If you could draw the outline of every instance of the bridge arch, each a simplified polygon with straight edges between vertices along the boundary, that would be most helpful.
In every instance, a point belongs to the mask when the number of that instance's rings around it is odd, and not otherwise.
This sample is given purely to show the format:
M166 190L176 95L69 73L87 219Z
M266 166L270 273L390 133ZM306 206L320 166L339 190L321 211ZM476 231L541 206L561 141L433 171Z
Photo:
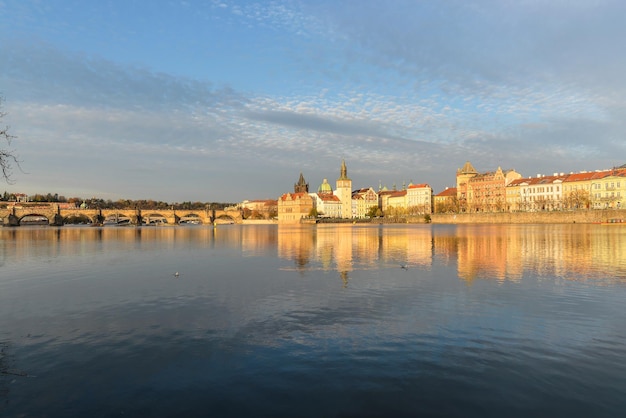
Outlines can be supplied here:
M104 216L103 225L116 225L131 224L133 220L131 217L123 213L116 212L114 213L110 213Z
M243 220L242 210L214 210L212 218L214 223L241 223Z
M141 218L142 221L142 225L151 225L168 224L168 217L160 213L142 213Z
M44 214L36 213L28 213L18 218L18 225L22 226L27 225L49 225L52 223L49 217Z
M63 224L67 224L76 223L77 220L83 220L91 224L97 224L102 223L104 219L101 216L98 212L94 211L90 211L77 209L78 210L63 210L61 214Z
M81 213L77 213L79 214L73 214L65 215L64 213L63 220L63 224L90 224L99 223L95 220L85 214Z
M213 222L216 224L232 223L236 223L237 220L232 216L226 213L223 213L218 216L215 217Z
M207 218L199 215L196 213L186 213L188 214L180 215L177 223L181 224L198 225L205 224L207 221ZM209 223L211 219L208 219Z

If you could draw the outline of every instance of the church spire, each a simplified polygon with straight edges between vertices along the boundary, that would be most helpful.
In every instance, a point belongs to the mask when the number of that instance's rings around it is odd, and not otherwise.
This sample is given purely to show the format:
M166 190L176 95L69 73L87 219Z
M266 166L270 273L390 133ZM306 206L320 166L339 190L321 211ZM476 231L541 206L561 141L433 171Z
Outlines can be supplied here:
M347 176L347 168L345 162L345 160L342 160L340 175L339 181L340 180L349 180L349 178Z

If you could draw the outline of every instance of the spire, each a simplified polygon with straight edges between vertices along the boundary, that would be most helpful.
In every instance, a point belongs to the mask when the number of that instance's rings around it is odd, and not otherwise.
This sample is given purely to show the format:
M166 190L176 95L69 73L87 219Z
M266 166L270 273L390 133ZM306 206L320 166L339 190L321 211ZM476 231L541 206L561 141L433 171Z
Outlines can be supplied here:
M300 173L300 176L298 181L294 186L294 192L297 193L308 193L309 187L308 182L307 184L305 180L302 173Z
M345 162L345 160L342 160L340 175L339 181L340 180L349 180L349 178L347 176L347 168Z

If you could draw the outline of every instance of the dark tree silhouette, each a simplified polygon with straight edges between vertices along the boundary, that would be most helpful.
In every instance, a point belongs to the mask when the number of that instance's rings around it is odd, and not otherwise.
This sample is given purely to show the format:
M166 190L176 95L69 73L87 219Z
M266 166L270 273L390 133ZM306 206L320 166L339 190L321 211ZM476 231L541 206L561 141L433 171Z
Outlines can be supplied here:
M6 126L4 127L0 127L0 169L2 173L2 176L7 183L12 183L12 165L19 166L19 162L14 152L11 148L10 150L11 142L15 137L8 133L10 127ZM7 115L2 110L2 97L0 97L0 121ZM6 141L6 148L2 147Z

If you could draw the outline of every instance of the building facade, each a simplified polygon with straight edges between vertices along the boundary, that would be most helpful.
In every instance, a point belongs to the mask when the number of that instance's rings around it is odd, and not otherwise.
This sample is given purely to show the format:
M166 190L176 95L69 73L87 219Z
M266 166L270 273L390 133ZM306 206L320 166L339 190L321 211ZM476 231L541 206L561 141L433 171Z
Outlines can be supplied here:
M407 210L409 215L430 214L433 212L433 190L429 185L424 183L420 184L414 184L410 183L406 191L406 204Z
M457 198L459 205L459 210L463 212L495 212L508 210L506 203L506 186L514 180L521 178L522 176L514 170L503 170L499 166L496 171L480 173L467 161L463 167L457 170Z
M459 209L457 197L457 191L456 187L445 187L447 188L433 197L434 213L449 213L458 212Z
M366 218L368 213L370 213L372 207L378 208L378 195L371 186L370 188L364 188L353 191L352 196L352 217L360 219Z
M508 184L506 188L507 210L512 212L521 211L543 211L561 210L564 208L563 193L563 182L567 176L555 174L551 176L541 175L531 178L523 178L517 179Z
M336 182L336 187L335 194L339 199L341 203L341 214L340 218L352 218L352 181L347 175L347 168L344 159L342 161L340 172L340 176Z
M314 207L314 200L308 193L308 185L301 174L298 182L294 184L294 193L286 193L281 196L277 201L278 223L300 223L301 219L307 217L311 214ZM302 191L305 187L307 191Z

